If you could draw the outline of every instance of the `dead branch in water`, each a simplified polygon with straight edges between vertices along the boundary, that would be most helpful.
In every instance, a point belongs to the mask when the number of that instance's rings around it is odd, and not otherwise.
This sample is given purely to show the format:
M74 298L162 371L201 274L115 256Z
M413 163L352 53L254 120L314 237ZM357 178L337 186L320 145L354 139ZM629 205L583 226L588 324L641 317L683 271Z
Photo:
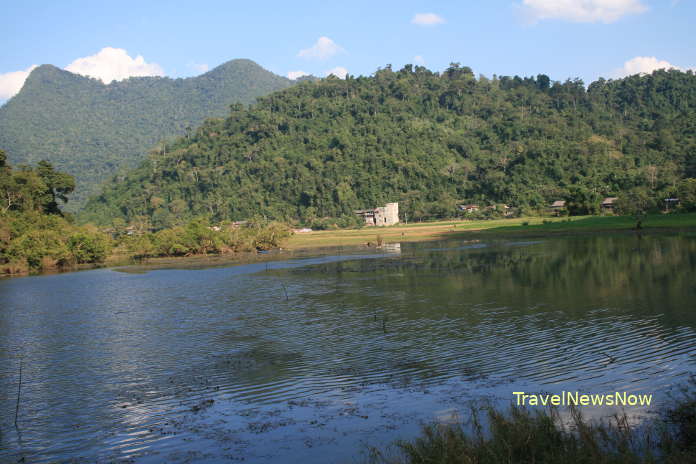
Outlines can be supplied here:
M18 415L21 394L22 376L23 358L21 357L20 356L19 373L18 389L17 394L16 407L14 423L15 427L17 427Z

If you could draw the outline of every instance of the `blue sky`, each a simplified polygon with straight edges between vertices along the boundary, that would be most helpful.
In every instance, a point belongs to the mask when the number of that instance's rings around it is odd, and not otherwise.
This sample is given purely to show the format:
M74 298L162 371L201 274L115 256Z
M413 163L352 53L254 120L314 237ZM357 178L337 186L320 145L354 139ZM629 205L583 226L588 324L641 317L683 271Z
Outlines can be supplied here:
M547 74L554 80L579 77L588 83L600 76L608 77L672 66L686 69L696 67L696 35L690 30L696 22L696 1L692 0L518 0L462 1L277 1L254 2L220 1L121 1L117 2L24 0L1 6L3 21L0 61L0 101L15 92L32 66L47 63L107 80L141 74L156 74L174 77L193 76L233 58L249 58L281 76L297 70L322 76L330 72L368 75L389 63L398 68L407 63L420 62L432 70L443 70L451 62L459 62L486 76ZM122 51L96 55L107 46Z

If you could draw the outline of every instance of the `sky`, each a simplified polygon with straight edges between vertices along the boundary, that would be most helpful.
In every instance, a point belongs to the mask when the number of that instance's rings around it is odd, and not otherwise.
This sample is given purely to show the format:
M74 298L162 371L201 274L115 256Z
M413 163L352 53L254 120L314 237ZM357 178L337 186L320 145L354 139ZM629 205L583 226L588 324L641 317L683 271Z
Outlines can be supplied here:
M303 74L368 75L389 64L396 70L409 63L422 65L439 72L455 61L471 68L478 74L531 76L543 73L555 80L580 77L587 85L599 77L612 78L664 68L696 69L696 0L555 0L419 1L411 0L293 1L139 1L122 0L118 2L25 0L4 2L0 6L0 104L18 92L33 66L49 64L108 82L141 75L180 77L196 76L234 58L247 58L280 75L295 78Z

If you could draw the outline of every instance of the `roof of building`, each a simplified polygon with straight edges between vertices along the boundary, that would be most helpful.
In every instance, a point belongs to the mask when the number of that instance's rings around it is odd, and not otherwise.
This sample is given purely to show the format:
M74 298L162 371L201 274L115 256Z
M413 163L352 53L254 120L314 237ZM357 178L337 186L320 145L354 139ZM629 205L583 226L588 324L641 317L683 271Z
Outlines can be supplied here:
M566 201L564 200L557 200L552 203L551 207L564 207L566 203Z
M602 205L611 205L615 203L618 199L618 197L608 197L603 199Z

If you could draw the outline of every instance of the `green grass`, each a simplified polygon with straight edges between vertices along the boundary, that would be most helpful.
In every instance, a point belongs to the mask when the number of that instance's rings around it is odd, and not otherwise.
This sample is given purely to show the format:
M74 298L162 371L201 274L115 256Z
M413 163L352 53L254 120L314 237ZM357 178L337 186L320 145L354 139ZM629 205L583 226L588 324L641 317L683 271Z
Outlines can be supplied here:
M377 235L381 236L385 243L423 241L450 238L481 238L499 236L532 236L567 235L611 231L624 231L634 229L637 221L631 216L576 216L567 218L524 217L520 218L488 220L454 220L404 224L388 227L318 231L306 234L298 234L291 237L288 243L289 248L307 248L364 245L368 243L375 244ZM643 230L696 229L696 212L682 214L656 214L647 216L642 222Z
M627 230L634 229L636 225L636 219L631 216L579 216L567 218L550 218L540 221L536 220L527 225L509 225L486 227L486 229L495 232L555 232L578 231ZM685 213L683 214L655 214L646 216L642 222L643 229L668 228L689 228L696 227L696 213Z
M612 420L603 422L585 420L577 408L570 409L570 418L563 420L558 409L552 408L535 410L513 407L508 412L501 412L493 408L487 408L487 421L481 421L474 407L468 426L435 424L424 427L422 434L413 440L395 442L395 451L389 452L371 449L370 462L376 464L435 464L568 463L606 464L615 463L696 463L696 384L693 379L689 389L685 389L679 399L655 418L638 426L631 425L625 413L614 416Z

